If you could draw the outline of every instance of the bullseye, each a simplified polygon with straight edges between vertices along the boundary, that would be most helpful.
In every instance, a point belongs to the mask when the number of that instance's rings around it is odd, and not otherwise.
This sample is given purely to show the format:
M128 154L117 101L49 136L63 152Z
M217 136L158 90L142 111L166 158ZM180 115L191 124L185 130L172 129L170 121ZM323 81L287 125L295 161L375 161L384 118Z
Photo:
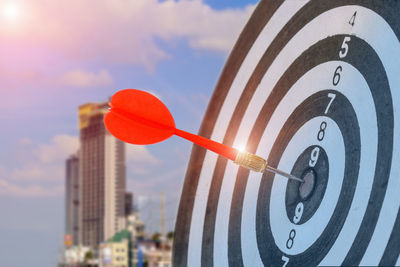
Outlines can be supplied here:
M316 181L316 173L311 169L309 169L303 174L301 178L303 179L304 183L302 183L299 187L299 193L300 197L302 200L306 200L312 193L314 189Z

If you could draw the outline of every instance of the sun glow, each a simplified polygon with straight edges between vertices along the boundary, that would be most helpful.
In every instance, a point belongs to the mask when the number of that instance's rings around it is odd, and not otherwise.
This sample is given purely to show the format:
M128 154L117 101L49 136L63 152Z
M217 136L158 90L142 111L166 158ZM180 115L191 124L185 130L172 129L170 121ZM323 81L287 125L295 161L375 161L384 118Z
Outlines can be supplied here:
M12 2L5 4L2 8L2 14L5 19L9 21L13 21L17 20L20 16L20 8L18 4Z
M246 145L244 144L237 144L239 145L235 145L234 148L235 148L239 151L242 152L246 151Z

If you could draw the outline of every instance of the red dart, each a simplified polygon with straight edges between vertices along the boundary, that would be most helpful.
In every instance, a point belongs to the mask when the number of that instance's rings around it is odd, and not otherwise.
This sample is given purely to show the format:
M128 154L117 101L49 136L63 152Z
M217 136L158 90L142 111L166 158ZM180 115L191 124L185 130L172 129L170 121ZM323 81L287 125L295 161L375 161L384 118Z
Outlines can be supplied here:
M169 110L160 100L150 93L134 89L126 89L120 91L113 95L110 105L111 109L105 116L104 121L107 129L117 138L128 143L142 145L157 143L167 139L173 135L177 135L234 161L239 150L200 136L189 133L176 128L174 120Z
M167 139L173 135L179 136L231 160L239 165L259 172L270 171L284 176L290 179L302 180L292 175L275 169L267 165L267 162L262 158L250 153L239 151L236 149L203 137L186 132L176 128L174 120L168 108L157 98L153 95L144 91L133 89L124 89L114 94L111 99L110 108L104 119L105 125L109 132L119 139L125 142L138 145L144 145L157 143Z

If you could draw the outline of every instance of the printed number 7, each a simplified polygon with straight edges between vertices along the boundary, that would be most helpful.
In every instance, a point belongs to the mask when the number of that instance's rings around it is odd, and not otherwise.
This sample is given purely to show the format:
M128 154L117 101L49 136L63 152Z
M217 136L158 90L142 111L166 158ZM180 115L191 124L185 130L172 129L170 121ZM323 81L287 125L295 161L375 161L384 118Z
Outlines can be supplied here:
M331 105L334 100L336 96L336 94L332 93L328 93L328 97L330 98L330 102L328 104L324 113L325 114L327 114Z
M289 259L289 258L285 256L282 256L282 260L284 261L284 265L283 263L282 267L286 267L287 263L288 265Z

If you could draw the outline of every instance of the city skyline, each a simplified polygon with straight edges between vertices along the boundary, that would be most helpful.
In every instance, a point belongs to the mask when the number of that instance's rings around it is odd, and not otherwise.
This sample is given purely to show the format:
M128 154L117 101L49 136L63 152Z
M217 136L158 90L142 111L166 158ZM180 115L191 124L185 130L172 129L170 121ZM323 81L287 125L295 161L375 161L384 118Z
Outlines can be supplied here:
M99 1L95 6L88 1L63 3L56 1L21 1L0 2L0 10L9 10L14 4L14 13L0 13L0 36L3 40L0 45L0 87L3 103L0 108L3 127L3 140L0 155L0 208L5 219L0 222L2 257L6 266L55 266L63 242L65 207L65 160L76 151L79 145L77 114L77 107L88 102L100 102L106 100L119 89L136 88L147 90L159 96L171 111L179 128L196 133L217 80L232 46L252 11L257 1L164 1L146 0L124 1L125 5L118 2ZM159 195L163 190L166 194L166 231L173 230L177 206L191 148L190 142L172 138L166 142L149 146L127 146L127 191L133 191L138 208L154 207L152 214L142 214L149 228L155 230L160 227L156 212L159 208ZM22 258L17 256L22 252L26 255Z

